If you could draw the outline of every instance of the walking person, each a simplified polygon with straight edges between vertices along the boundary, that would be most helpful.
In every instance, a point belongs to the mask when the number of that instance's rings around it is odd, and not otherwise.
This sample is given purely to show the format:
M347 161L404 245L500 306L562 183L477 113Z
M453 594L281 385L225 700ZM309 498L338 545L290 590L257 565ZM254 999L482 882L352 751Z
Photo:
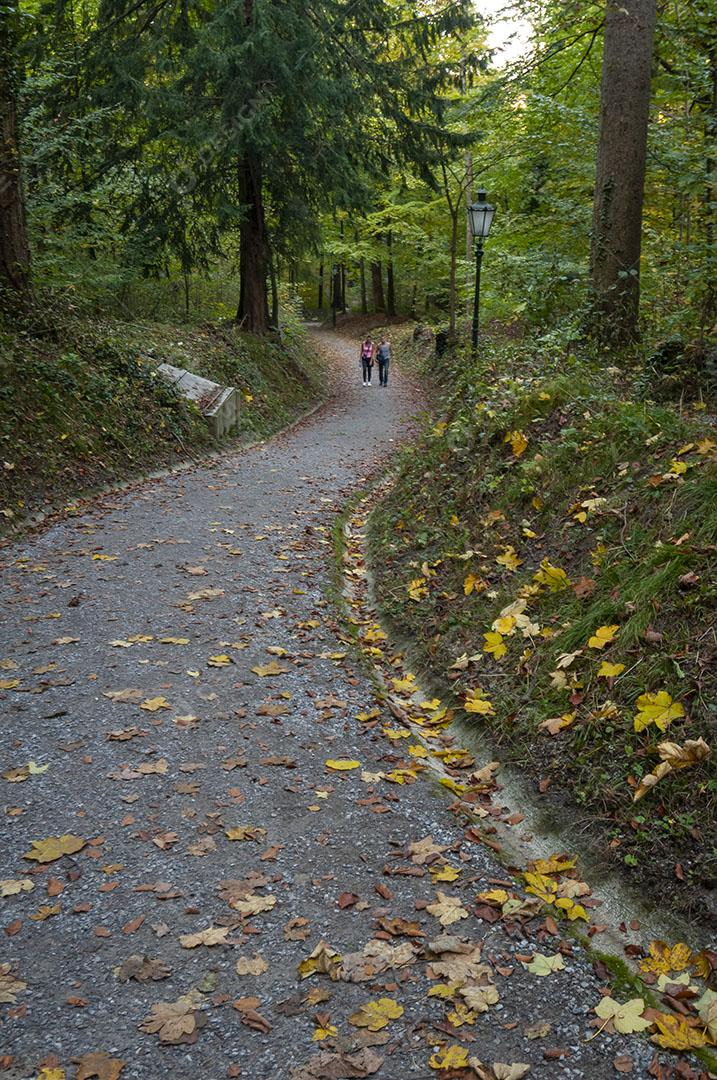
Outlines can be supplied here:
M376 351L376 355L378 363L379 379L379 385L385 387L388 385L388 379L391 351L391 347L390 342L384 337L382 337Z
M362 343L360 353L362 366L363 386L370 386L375 353L375 346L370 334L366 338Z

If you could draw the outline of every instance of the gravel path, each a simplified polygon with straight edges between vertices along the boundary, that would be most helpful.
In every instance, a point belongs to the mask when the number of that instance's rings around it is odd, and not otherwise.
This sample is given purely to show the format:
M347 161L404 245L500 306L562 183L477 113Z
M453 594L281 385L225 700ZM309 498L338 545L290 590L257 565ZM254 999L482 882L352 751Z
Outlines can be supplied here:
M96 501L88 511L0 553L3 568L0 697L4 727L1 785L3 812L0 917L0 1077L50 1077L203 1080L379 1076L382 1080L495 1074L450 1070L449 1047L461 1047L483 1062L525 1062L534 1077L614 1077L620 1054L633 1060L632 1076L647 1076L654 1049L644 1040L601 1033L588 1026L605 985L584 954L540 915L487 921L474 915L476 893L505 885L505 872L483 845L467 841L446 793L425 777L403 785L375 776L405 766L406 748L355 716L376 707L374 688L342 638L326 591L333 563L331 528L346 496L373 470L388 464L421 399L397 372L388 390L361 387L354 344L323 334L331 358L333 394L322 410L272 442ZM432 907L439 891L460 899L460 919L442 926ZM539 977L523 965L535 952L560 958L564 969ZM66 835L69 854L37 849L44 863L24 858L35 842ZM473 993L447 1002L427 990L450 983L470 986ZM390 1017L355 1016L363 1004L384 998ZM301 980L296 966L326 941ZM447 862L461 872L456 881L439 880ZM360 768L330 769L325 760L360 763ZM203 944L192 937L212 928Z

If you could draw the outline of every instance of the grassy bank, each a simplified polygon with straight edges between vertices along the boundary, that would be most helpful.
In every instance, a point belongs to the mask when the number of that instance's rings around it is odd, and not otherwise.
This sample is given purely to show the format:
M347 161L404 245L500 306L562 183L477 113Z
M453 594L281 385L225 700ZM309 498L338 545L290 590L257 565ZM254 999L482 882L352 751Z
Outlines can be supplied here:
M0 533L36 510L60 507L94 488L201 455L217 447L197 409L154 374L155 365L164 361L238 388L243 397L238 437L245 441L265 437L283 427L321 396L320 377L314 355L297 324L289 325L282 344L237 333L231 326L210 324L194 327L69 317L50 331L46 325L0 333Z
M542 797L563 806L572 823L588 828L599 852L686 913L707 917L715 915L717 876L717 759L712 752L717 726L717 639L714 626L717 555L717 438L697 379L677 404L671 401L676 388L639 363L583 356L557 341L485 343L477 360L465 353L445 358L438 373L443 398L420 443L404 453L395 487L371 518L371 552L381 605L396 629L416 641L425 666L451 686L455 702L492 730L505 756L527 770Z

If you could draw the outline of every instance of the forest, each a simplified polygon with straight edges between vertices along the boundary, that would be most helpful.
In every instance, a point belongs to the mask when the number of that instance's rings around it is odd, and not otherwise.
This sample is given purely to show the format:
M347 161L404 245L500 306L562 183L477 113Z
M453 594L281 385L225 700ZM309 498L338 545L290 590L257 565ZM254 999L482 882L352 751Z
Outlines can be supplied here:
M32 0L0 0L0 927L0 1079L33 1080L426 1078L520 1080L527 1076L704 1080L717 1076L717 429L717 0Z
M466 245L466 204L481 186L498 208L484 287L486 317L532 330L574 324L590 309L623 307L620 333L652 345L677 337L706 353L715 320L715 131L717 107L715 12L708 2L645 3L628 12L603 3L516 3L509 11L532 28L522 56L505 63L491 53L480 9L466 2L244 3L74 3L2 4L3 221L1 270L4 312L31 300L119 317L235 319L242 329L261 334L280 323L279 296L292 289L310 310L344 309L407 314L455 326L471 287L471 251Z

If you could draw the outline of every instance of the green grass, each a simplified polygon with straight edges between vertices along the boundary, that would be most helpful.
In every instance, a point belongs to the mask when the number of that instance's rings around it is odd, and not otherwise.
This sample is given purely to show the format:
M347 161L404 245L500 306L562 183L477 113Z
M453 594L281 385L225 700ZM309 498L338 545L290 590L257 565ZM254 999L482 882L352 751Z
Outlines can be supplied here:
M16 525L33 511L55 509L94 489L218 449L197 409L176 394L153 370L162 360L238 389L243 399L237 437L245 442L267 437L288 424L322 396L322 372L298 325L290 324L282 342L239 334L228 324L178 327L170 324L77 318L69 315L50 326L0 332L0 532Z
M713 624L717 586L717 457L705 438L717 440L710 419L699 406L659 404L645 397L643 372L633 357L608 371L592 357L524 342L487 345L478 360L465 353L445 358L440 368L443 400L420 445L404 453L397 483L371 519L370 546L384 612L400 633L414 639L424 663L445 680L458 656L482 654L485 634L502 609L522 595L529 602L525 614L541 628L525 639L518 630L505 638L508 654L498 661L485 653L449 684L458 701L466 690L480 684L493 702L495 714L487 720L505 756L526 768L537 779L551 778L550 796L591 823L595 847L655 892L667 892L685 913L708 916L714 910L717 879L717 756L665 778L639 802L632 804L634 787L659 761L657 743L702 738L713 747L717 730L717 644ZM663 734L653 726L638 734L632 725L638 696L664 689L686 710ZM536 587L534 576L544 558L567 573L572 586L555 592ZM602 653L586 645L599 626L618 625L616 638ZM575 711L574 723L552 738L540 729L542 721ZM603 658L626 667L611 685L596 674ZM523 562L513 574L495 562L509 544ZM555 685L561 655L581 651L564 672L572 687ZM511 431L523 431L529 444L518 457L504 438ZM428 596L416 602L407 597L407 583L423 576ZM482 592L464 595L464 580L470 572L486 582ZM585 522L575 518L591 498Z

